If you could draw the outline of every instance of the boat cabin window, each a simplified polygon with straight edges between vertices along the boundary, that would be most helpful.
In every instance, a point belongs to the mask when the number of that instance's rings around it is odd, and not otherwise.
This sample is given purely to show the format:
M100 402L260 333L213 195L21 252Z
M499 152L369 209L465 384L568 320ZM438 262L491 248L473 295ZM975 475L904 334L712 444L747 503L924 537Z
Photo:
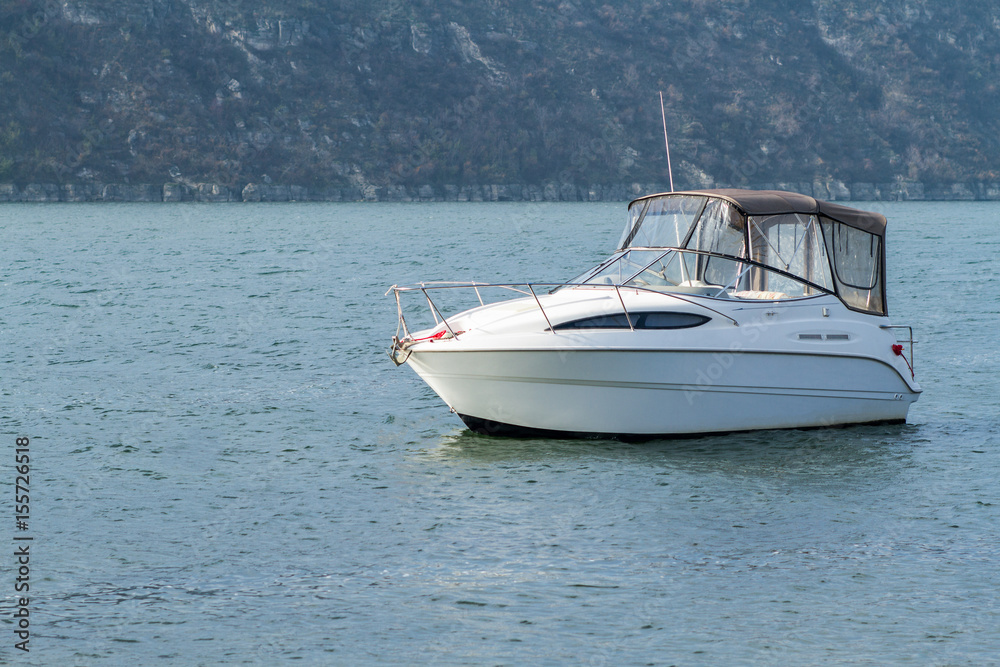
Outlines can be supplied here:
M655 330L680 329L696 327L708 322L711 318L699 314L680 312L649 312L629 313L628 321L624 313L588 317L581 319L554 325L555 331L590 329L630 329L629 320L632 328L639 330Z

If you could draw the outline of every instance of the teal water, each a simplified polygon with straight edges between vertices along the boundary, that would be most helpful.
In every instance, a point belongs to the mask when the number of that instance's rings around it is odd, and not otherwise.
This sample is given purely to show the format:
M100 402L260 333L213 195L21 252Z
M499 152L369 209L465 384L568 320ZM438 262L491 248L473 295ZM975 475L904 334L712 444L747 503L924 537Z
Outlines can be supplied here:
M397 323L388 286L420 280L557 280L571 277L609 253L625 221L623 204L9 205L0 206L0 424L7 517L1 538L13 546L14 438L31 437L31 653L14 650L14 557L3 561L0 662L46 665L143 664L730 665L982 665L1000 661L1000 492L1000 354L998 345L1000 206L976 203L872 204L889 217L889 309L894 323L916 327L916 372L925 390L904 426L773 432L634 444L606 441L504 440L473 435L408 368L396 369L384 354Z

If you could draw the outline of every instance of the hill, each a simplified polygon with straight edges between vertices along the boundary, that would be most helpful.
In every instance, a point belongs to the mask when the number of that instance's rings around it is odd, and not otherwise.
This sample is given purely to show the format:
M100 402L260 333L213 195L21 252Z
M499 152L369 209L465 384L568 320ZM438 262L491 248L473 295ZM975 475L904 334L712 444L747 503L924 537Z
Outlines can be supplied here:
M927 0L780 0L746 1L460 0L88 0L7 0L0 10L0 199L249 199L564 198L620 199L668 183L658 93L663 90L677 187L779 185L831 198L1000 198L1000 76L1000 0L957 0L945 7Z

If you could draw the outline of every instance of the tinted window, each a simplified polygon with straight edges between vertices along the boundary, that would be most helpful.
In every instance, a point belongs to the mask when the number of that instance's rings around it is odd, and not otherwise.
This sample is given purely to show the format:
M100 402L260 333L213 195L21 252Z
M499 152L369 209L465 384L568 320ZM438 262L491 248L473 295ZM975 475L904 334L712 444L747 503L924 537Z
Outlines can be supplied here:
M635 328L654 329L674 329L695 327L710 321L709 317L697 314L677 312L653 312L649 313L643 313L638 315L639 324Z
M702 315L682 312L644 312L629 314L634 329L678 329L696 327L708 322L711 318ZM629 323L624 313L619 314L595 316L554 325L554 330L607 329L629 329Z

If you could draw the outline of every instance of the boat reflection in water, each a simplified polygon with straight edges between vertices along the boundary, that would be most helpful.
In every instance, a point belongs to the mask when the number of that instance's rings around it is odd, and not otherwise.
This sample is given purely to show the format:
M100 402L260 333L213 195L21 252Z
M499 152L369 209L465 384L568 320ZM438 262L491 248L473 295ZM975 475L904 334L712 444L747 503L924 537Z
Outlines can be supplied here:
M389 354L396 364L408 364L474 431L493 435L636 438L763 429L902 422L921 391L912 371L912 330L891 325L886 313L885 217L793 193L772 191L706 190L652 195L630 202L628 220L615 253L601 264L563 284L512 284L440 283L393 287L400 322ZM437 323L421 331L410 331L402 301L416 294ZM479 305L448 317L437 304L454 290L471 293ZM489 302L482 296L499 291L516 297Z

